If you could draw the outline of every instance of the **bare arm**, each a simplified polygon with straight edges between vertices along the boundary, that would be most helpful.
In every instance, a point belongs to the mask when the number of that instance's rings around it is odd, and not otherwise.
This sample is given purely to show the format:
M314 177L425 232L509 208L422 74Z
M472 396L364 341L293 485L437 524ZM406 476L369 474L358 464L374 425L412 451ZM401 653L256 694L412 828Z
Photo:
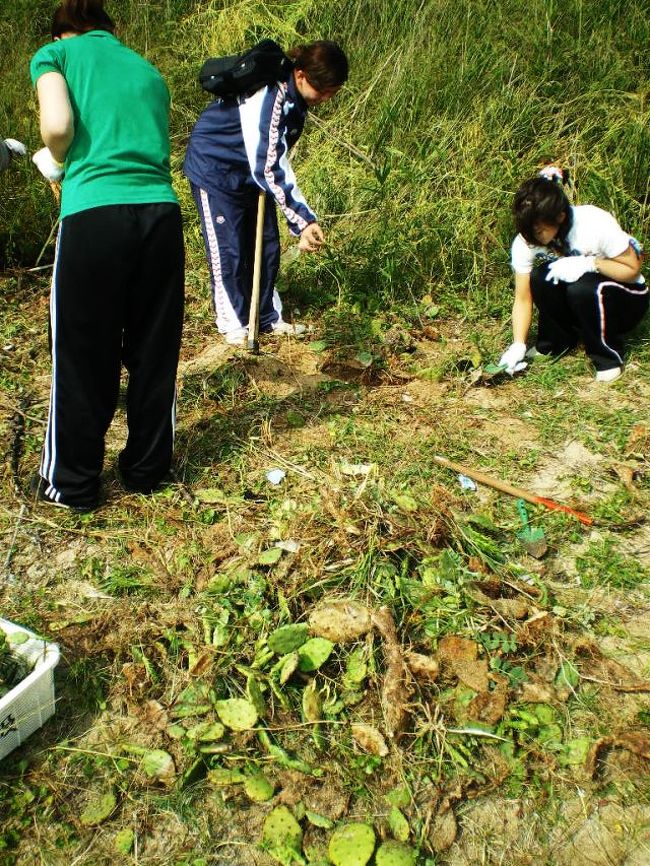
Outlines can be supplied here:
M63 163L74 136L74 120L66 80L60 73L51 71L43 74L37 81L37 90L40 112L40 129L43 142L49 149L52 155L58 162Z
M512 320L513 342L525 344L532 320L533 302L530 284L530 274L525 274L515 273L515 294L512 311Z
M624 282L634 282L639 275L641 268L641 260L632 246L628 246L628 248L620 255L613 258L608 258L600 256L595 256L595 265L597 272L607 277Z

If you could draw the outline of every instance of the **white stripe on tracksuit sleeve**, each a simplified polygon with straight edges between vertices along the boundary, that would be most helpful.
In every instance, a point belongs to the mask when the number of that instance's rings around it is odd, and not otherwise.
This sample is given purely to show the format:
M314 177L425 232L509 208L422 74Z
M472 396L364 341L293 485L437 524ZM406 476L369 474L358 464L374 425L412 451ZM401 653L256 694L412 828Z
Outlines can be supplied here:
M271 88L264 87L241 103L239 107L244 144L252 175L259 187L272 194L288 223L292 234L299 235L309 223L316 222L318 218L309 207L300 189L289 161L284 107L287 96L287 85L282 82Z

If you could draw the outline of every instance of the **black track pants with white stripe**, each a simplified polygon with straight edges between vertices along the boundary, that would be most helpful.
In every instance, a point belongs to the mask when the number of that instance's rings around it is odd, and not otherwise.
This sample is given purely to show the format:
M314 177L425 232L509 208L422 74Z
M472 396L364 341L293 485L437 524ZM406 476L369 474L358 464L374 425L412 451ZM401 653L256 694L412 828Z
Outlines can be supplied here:
M192 183L191 188L199 213L210 272L213 307L218 331L223 334L248 326L252 286L259 189L249 177L235 172L215 172L211 191L203 190ZM260 332L269 331L282 315L282 305L275 284L280 264L280 244L275 202L271 196L267 195L264 222L260 293Z
M623 365L625 347L624 336L639 323L648 309L649 299L648 285L615 281L597 273L588 273L575 282L555 284L545 279L548 265L535 269L531 275L531 288L535 305L539 309L537 350L545 354L560 354L581 342L597 371L618 367Z
M120 467L127 485L146 493L162 479L170 467L174 437L175 385L183 318L184 254L180 208L173 203L131 205L112 205L90 209L64 218L60 226L50 302L52 381L49 417L40 471L46 482L46 496L58 502L83 506L96 502L104 455L104 439L117 405L122 363L129 372L127 395L128 441L120 456Z

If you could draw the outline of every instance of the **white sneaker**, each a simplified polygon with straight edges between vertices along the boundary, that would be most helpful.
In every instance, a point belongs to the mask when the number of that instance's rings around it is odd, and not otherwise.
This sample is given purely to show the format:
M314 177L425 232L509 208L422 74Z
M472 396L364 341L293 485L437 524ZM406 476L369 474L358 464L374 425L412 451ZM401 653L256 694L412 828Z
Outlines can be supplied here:
M595 380L598 382L602 382L609 383L614 381L622 375L622 367L614 367L604 370L596 371Z
M283 335L296 336L306 332L306 326L298 323L294 324L288 323L281 319L280 319L272 325L272 333L278 335Z
M525 358L527 360L547 360L553 357L549 354L545 353L541 353L537 348L533 346L526 351Z
M247 341L248 335L248 328L239 328L230 331L223 335L225 342L230 345L235 345L237 346L242 345Z

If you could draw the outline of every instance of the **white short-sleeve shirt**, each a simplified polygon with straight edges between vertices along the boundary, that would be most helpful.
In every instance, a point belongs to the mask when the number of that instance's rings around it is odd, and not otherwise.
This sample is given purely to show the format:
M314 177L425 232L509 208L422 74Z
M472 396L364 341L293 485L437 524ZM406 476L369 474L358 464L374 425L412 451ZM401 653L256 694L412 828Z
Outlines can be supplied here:
M633 238L622 229L615 218L608 212L596 206L589 205L572 206L572 225L566 239L569 255L602 256L608 258L617 257L626 251L631 242L636 243ZM517 273L529 275L536 263L551 261L559 256L546 246L529 244L519 233L513 241L511 249L511 267ZM639 276L635 282L644 283L643 277Z

